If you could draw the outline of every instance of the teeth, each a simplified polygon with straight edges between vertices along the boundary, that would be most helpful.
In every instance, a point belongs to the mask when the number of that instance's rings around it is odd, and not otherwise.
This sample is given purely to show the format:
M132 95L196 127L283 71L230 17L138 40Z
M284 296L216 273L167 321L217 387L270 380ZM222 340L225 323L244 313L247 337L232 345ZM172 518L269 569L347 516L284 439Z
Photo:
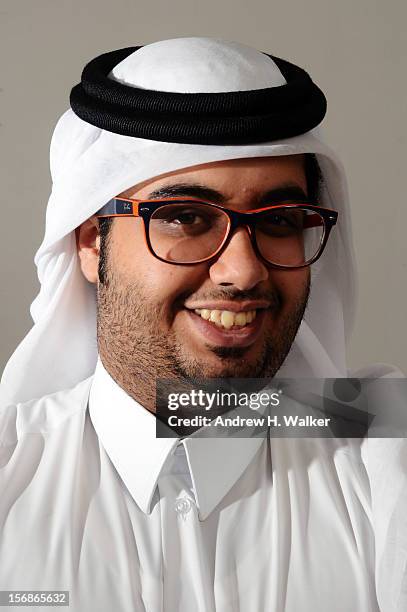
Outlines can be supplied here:
M204 320L208 320L214 323L218 326L226 329L230 329L234 326L238 326L242 327L252 322L256 316L256 310L236 313L235 312L227 311L203 309L195 309L195 313L200 315Z
M246 324L247 318L247 313L243 312L240 312L235 315L235 324L240 326L244 326Z
M221 311L219 310L212 310L210 313L209 321L213 322L214 323L219 326L221 326Z
M235 317L233 312L227 311L222 311L221 314L221 322L222 326L228 329L232 327L233 326Z

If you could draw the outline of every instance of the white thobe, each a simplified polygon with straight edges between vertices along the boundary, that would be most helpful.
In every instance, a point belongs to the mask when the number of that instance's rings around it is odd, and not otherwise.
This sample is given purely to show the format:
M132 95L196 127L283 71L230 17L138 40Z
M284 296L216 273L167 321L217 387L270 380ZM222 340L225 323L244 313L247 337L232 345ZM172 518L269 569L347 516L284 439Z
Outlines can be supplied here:
M361 455L359 439L237 439L214 438L156 439L155 417L124 392L98 362L95 375L74 388L6 409L1 418L0 590L69 590L71 611L88 612L378 612L375 589L374 548L369 480Z

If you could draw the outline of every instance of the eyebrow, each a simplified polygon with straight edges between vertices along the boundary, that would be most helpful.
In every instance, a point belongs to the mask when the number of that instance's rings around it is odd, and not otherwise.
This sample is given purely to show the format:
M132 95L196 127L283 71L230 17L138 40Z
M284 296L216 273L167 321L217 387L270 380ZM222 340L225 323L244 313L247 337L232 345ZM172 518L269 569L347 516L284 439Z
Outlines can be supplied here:
M158 188L152 191L148 194L147 199L155 199L177 197L191 197L212 202L218 204L223 204L227 199L221 192L200 184L196 184L177 183ZM260 199L256 204L262 205L270 203L291 202L298 202L302 203L309 202L308 196L300 186L293 184L285 184L269 190L262 194Z
M212 201L210 202L221 204L227 199L219 192L203 185L197 184L176 183L176 184L167 185L154 190L148 194L148 199L154 199L172 197L192 197Z

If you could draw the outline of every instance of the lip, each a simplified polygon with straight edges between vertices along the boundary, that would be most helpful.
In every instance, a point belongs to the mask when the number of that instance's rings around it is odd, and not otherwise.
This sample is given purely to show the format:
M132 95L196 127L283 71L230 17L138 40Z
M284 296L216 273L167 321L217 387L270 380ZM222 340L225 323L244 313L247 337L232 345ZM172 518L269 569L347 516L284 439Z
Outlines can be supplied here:
M257 300L258 301L244 301L240 302L232 301L222 301L202 303L185 304L185 308L188 310L202 309L215 310L222 310L234 312L244 312L256 310L263 310L270 307L270 302Z
M193 310L185 309L192 327L194 333L198 334L208 343L215 346L232 347L247 347L255 343L262 333L264 320L266 315L266 310L261 310L257 312L256 317L251 323L239 329L227 330L217 326L215 324L203 319L200 315L196 314ZM252 310L255 308L252 307L245 310ZM223 308L226 310L232 310L229 308ZM234 312L239 312L235 308Z

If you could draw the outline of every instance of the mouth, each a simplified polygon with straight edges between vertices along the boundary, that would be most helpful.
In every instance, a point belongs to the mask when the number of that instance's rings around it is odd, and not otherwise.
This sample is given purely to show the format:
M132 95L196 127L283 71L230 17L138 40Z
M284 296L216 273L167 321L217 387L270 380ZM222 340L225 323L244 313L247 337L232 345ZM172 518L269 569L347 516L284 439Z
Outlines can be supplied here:
M205 305L205 307L186 308L187 313L195 331L204 337L205 340L211 344L219 346L238 346L240 347L249 346L255 342L262 333L263 324L268 306L264 304L258 305L253 303L241 304L218 304L216 309L212 304Z
M257 313L256 309L252 310L235 312L229 310L209 309L195 309L193 311L203 319L210 322L223 329L230 330L240 329L250 324L256 317Z

